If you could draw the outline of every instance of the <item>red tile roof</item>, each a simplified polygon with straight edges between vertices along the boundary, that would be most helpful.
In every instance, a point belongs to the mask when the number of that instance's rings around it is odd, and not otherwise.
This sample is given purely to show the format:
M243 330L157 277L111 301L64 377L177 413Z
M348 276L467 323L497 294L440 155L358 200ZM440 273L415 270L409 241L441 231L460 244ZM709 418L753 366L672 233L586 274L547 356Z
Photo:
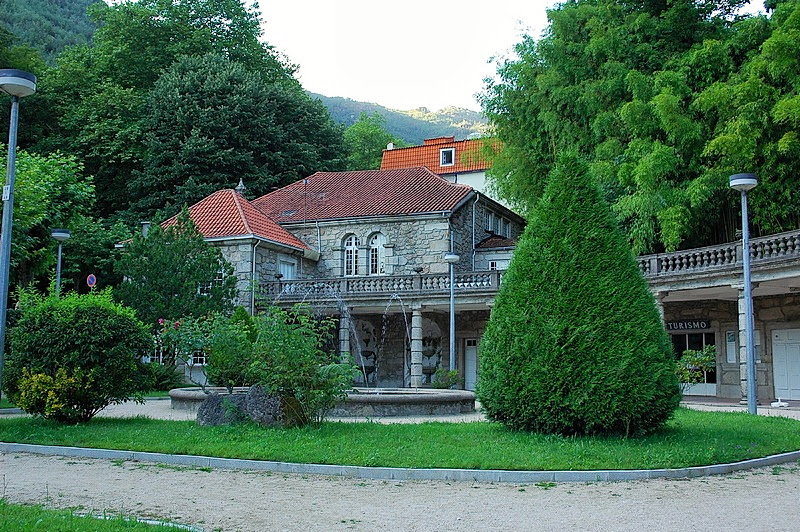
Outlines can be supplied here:
M433 173L439 175L486 170L492 166L483 152L487 142L496 143L496 141L481 139L455 141L454 137L439 137L425 140L422 146L388 149L383 151L381 170L408 168L422 166L429 168ZM440 150L454 147L454 165L441 166Z
M349 218L367 216L400 215L450 211L473 190L467 185L450 183L426 169L420 167L396 170L381 170L338 172L318 172L305 179L301 180L254 200L252 205L279 223Z
M204 238L231 238L251 235L260 238L297 249L309 249L307 245L281 227L266 215L257 209L237 192L230 189L224 189L211 194L189 208L190 216ZM177 215L160 224L165 228L176 222Z

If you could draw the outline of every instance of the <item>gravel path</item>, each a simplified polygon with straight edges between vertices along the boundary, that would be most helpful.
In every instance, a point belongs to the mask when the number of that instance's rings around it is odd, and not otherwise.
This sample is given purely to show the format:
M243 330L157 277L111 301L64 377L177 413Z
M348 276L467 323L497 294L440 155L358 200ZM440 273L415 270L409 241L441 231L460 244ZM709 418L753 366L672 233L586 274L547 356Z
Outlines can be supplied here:
M800 466L794 464L783 468L755 470L742 474L679 481L655 480L620 483L513 485L429 482L392 482L273 474L223 470L205 471L129 462L8 454L0 456L4 496L12 502L42 503L52 507L75 507L100 513L106 511L192 524L207 530L370 530L386 527L396 530L648 530L668 531L705 530L743 530L796 531L800 525Z
M455 482L380 481L242 471L193 469L142 463L15 454L0 454L1 495L12 502L41 503L51 507L76 508L97 513L109 512L194 525L203 530L364 530L387 526L394 530L565 530L732 530L797 531L800 527L800 463L736 474L687 480L654 480L612 483L570 483L523 485ZM186 419L188 414L169 410L167 400L147 403L148 415ZM103 415L135 415L143 409L120 405Z

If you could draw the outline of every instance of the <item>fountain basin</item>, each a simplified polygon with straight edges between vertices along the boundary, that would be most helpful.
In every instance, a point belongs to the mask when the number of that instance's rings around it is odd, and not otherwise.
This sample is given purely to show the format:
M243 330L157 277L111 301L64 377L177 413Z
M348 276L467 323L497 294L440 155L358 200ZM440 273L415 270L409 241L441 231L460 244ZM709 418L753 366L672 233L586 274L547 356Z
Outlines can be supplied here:
M349 392L346 400L338 403L327 415L334 417L367 417L437 415L451 415L472 412L475 407L475 393L463 390L420 389L406 388L357 388ZM181 388L170 390L171 409L196 412L209 393L215 392L226 396L228 392L226 388L218 387L206 387L205 392L200 388ZM236 387L234 393L246 394L248 387Z
M188 387L186 388L178 388L170 390L169 395L171 403L171 408L175 410L184 410L195 413L206 398L209 393L217 393L221 395L228 395L228 388L220 387L206 387L205 391L199 387ZM234 394L246 394L250 387L236 387L232 390Z
M475 395L472 391L419 388L357 388L353 391L349 392L346 400L338 403L327 415L335 417L379 417L390 416L449 415L471 412L475 410Z

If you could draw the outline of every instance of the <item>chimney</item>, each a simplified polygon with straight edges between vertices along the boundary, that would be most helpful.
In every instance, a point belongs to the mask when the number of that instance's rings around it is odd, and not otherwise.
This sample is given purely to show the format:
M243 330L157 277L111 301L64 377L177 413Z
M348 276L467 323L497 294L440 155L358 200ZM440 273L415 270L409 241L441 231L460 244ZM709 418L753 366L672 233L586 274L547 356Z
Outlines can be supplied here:
M394 148L394 144L393 142L389 142L387 145L386 149L389 150L393 150Z
M149 221L144 221L141 224L142 237L147 238L148 236L149 229L151 222Z

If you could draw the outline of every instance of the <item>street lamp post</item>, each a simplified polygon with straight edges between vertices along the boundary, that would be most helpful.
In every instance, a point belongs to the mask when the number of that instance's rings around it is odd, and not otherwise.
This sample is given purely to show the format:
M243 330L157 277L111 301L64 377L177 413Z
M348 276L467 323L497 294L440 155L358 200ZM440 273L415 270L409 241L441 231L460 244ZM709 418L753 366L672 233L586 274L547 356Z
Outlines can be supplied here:
M56 273L56 282L55 291L57 296L60 296L61 267L62 249L62 242L71 237L69 229L52 229L51 236L58 241L57 266Z
M0 69L0 91L11 96L11 111L8 149L7 178L2 193L3 204L2 229L0 236L0 384L2 381L2 373L6 332L7 300L9 278L14 186L19 98L35 93L36 87L36 76L24 71L13 69Z
M455 265L460 259L459 255L452 253L447 253L444 257L445 262L449 263L450 283L450 316L449 339L449 371L453 371L455 368L455 300L454 296L455 274Z
M741 192L742 228L742 246L744 281L745 317L747 380L747 397L748 413L757 415L757 402L754 351L754 326L750 261L748 212L747 207L747 191L752 189L758 184L757 175L748 173L741 173L730 176L729 181L730 187Z

